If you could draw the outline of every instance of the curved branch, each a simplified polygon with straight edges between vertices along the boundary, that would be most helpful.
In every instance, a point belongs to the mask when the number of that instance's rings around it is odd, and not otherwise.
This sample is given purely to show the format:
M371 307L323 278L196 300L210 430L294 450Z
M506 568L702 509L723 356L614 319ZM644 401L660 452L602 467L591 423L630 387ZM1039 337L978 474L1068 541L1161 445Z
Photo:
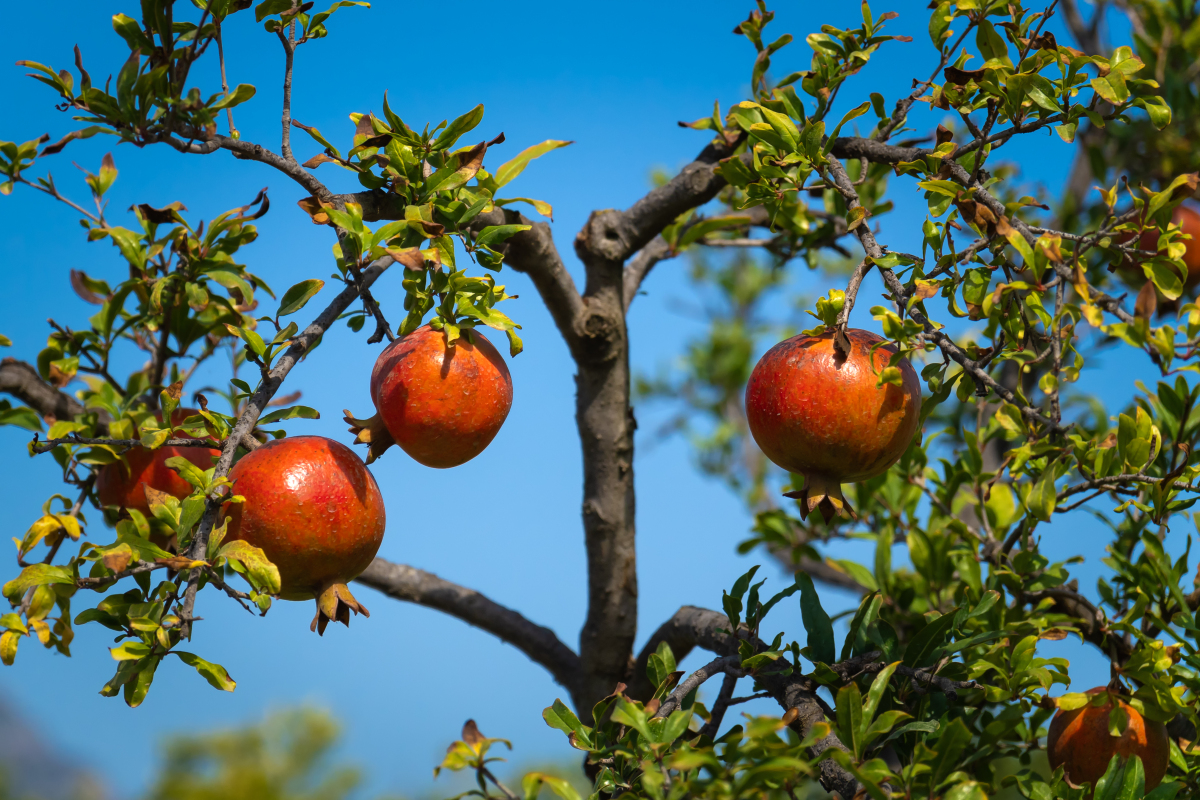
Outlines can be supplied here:
M639 656L628 694L637 699L649 696L653 691L645 677L645 667L649 657L662 641L668 643L679 662L696 646L720 655L732 655L738 652L738 640L725 632L730 622L725 615L711 610L685 605L652 635ZM797 675L785 677L775 673L755 675L755 680L787 711L795 710L798 714L791 725L803 738L819 723L827 721L825 711L807 679ZM826 758L819 763L820 781L827 791L836 791L844 798L854 798L860 788L857 780L833 760ZM833 732L810 747L810 755L815 758L830 748L849 751ZM745 629L739 629L738 638L746 638Z
M533 623L517 612L498 604L476 591L454 584L426 571L376 558L356 580L392 598L436 609L492 634L521 651L533 661L547 669L558 683L574 696L577 688L580 665L579 657L549 629Z
M593 212L587 223L576 239L576 251L589 269L589 285L587 295L592 293L592 268L602 264L621 265L631 256L646 245L681 214L712 200L727 183L716 171L719 161L732 153L732 148L723 142L713 142L667 183L649 192L626 211L606 210Z
M562 336L574 355L578 342L577 324L584 312L584 303L573 279L563 263L554 241L550 225L544 222L534 222L515 210L504 208L497 208L478 216L472 226L475 231L487 226L511 224L530 225L531 229L512 236L496 249L504 255L506 264L530 277L551 314Z
M183 126L179 131L186 141L170 135L156 135L146 137L146 143L163 142L183 153L206 155L221 149L229 151L234 157L266 164L288 176L322 202L333 202L334 195L321 181L294 160L290 160L261 145L242 139L236 139L228 136L196 130Z
M646 244L626 266L623 272L623 289L624 307L627 312L641 285L658 262L677 256L679 251L673 251L667 241L660 236L656 236ZM746 227L771 227L770 215L764 206L756 206L748 209L710 217L693 216L676 234L680 238L694 225L708 219L718 219L730 217L747 218ZM737 241L735 246L768 246L772 240L751 240ZM716 245L734 245L735 241L718 239L709 241L700 240L697 244Z
M668 716L681 706L683 700L705 682L719 674L724 674L736 677L742 677L746 674L740 669L741 659L737 654L719 657L694 672L677 686L654 714L654 718L660 718Z
M675 255L666 241L660 236L655 238L639 251L630 263L625 267L623 277L623 287L624 307L627 312L642 283L657 263Z

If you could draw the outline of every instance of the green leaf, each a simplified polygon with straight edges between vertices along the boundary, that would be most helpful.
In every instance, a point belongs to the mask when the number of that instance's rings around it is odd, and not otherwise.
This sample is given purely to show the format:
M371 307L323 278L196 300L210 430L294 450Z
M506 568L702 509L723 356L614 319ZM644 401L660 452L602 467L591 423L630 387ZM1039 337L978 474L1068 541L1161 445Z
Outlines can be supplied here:
M1030 488L1027 500L1027 504L1034 517L1044 522L1049 521L1055 509L1057 501L1057 492L1055 486L1054 466L1050 465L1045 470L1039 481Z
M865 734L866 729L870 727L884 693L888 687L891 677L901 662L893 662L880 671L873 680L863 708L863 715L862 730Z
M932 770L930 785L937 786L959 767L959 757L971 739L971 733L962 720L956 717L948 724L939 737L936 744L936 754L930 765Z
M882 602L882 596L877 592L873 592L864 597L853 618L841 652L840 660L845 660L850 657L859 638L863 638L865 629L870 627L877 615Z
M236 683L230 676L223 666L207 661L192 653L181 651L171 651L176 655L186 664L190 665L215 688L224 691L232 692L236 687Z
M570 145L573 141L555 140L547 140L539 144L525 149L515 157L501 165L494 175L494 180L497 188L504 186L518 176L527 166L529 162L556 149Z
M947 636L954 626L956 615L955 609L930 622L915 635L907 646L904 655L904 662L911 667L918 668L927 666L933 662L933 657L938 648L945 642Z
M320 415L318 411L309 407L301 406L294 406L277 410L262 417L257 424L261 425L265 425L288 419L320 419Z
M21 406L12 407L7 401L0 401L0 425L12 425L33 432L39 432L43 430L42 421L36 412L29 408Z
M243 573L255 588L272 595L278 595L281 586L279 570L266 556L261 549L241 540L236 540L223 545L218 552L218 557L226 558L232 563L241 567L238 571Z
M253 85L247 84L240 84L219 100L209 105L208 108L214 111L234 107L251 99L256 94L256 89Z
M140 641L129 640L123 643L118 647L110 649L110 654L113 659L119 661L136 660L146 657L150 652L150 646Z
M291 0L264 0L255 7L255 12L256 22L261 22L267 17L272 15L286 13L298 5Z
M461 136L473 129L477 126L484 116L484 104L479 104L471 110L452 121L431 145L433 150L444 150L453 146Z
M308 279L295 284L286 291L280 302L278 316L286 316L297 312L303 308L312 297L319 293L325 284L324 280L314 279Z
M185 480L197 489L205 489L208 484L208 480L204 472L196 465L186 458L181 456L174 456L169 458L164 462L166 466L173 469Z
M536 199L523 197L514 197L512 198L498 198L494 200L494 205L502 207L517 202L523 202L533 206L538 213L543 216L553 220L553 209L551 204Z
M568 735L574 733L580 742L590 746L592 729L585 726L571 710L561 700L556 699L553 705L543 710L543 718L550 727L557 729Z
M800 603L803 623L807 633L807 656L810 661L830 664L835 662L835 649L833 629L830 618L823 608L811 578L805 573L796 573L796 582L800 585L801 595Z
M848 747L857 759L862 758L860 733L863 729L863 709L861 693L856 683L851 682L839 690L836 697L836 713L838 729L843 743Z
M363 0L338 0L325 11L316 14L310 19L306 30L308 31L310 35L317 33L319 29L323 30L323 26L325 22L333 13L342 8L358 6L370 8L370 3ZM324 36L323 32L318 35Z
M68 568L61 566L54 566L47 564L35 564L24 568L18 576L4 585L2 592L3 596L11 600L20 597L28 588L48 584L74 584L74 576Z
M827 153L831 150L835 143L843 126L848 122L866 113L871 108L871 103L868 101L863 103L846 113L830 135L824 146L824 152Z
M207 276L228 290L237 290L242 296L242 303L246 305L253 305L254 291L249 282L241 275L237 269L230 267L216 267L204 270L203 274Z
M124 14L118 14L112 17L112 23L114 31L123 38L131 51L140 49L144 52L151 52L154 48L154 44L146 36L136 20Z
M648 741L652 741L653 737L648 725L649 719L645 710L622 697L618 697L616 705L611 714L611 719L619 724L626 725L636 730Z
M522 789L524 793L525 800L536 800L543 785L549 787L555 795L564 800L582 800L581 795L564 779L541 773L533 772L525 775L522 781Z
M514 235L531 229L531 225L507 224L509 225L490 226L483 228L476 238L475 243L477 247L486 247L493 249L501 243Z

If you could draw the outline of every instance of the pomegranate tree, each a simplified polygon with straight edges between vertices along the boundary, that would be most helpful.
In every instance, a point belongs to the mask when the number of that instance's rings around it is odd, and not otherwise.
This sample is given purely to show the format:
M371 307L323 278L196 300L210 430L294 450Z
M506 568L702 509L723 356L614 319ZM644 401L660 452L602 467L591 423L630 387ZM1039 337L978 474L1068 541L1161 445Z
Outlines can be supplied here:
M853 514L841 492L840 483L862 481L881 474L897 461L908 446L919 426L921 398L918 376L905 358L897 362L898 380L880 382L881 377L896 349L874 333L852 328L846 332L849 346L845 354L836 348L834 332L797 335L772 347L755 366L746 388L746 413L751 433L761 450L778 466L804 477L804 489L787 495L799 498L802 518L818 508L827 522L840 512Z
M367 463L371 463L393 444L398 444L408 455L425 466L443 469L460 465L480 454L495 437L508 415L512 402L512 379L502 356L478 329L468 329L453 343L448 343L444 332L425 325L391 343L379 356L371 373L370 392L378 413L368 420L358 420L345 412L357 442L369 444Z
M1142 760L1145 776L1145 788L1148 792L1161 782L1166 772L1170 755L1170 747L1167 730L1162 723L1144 718L1137 710L1113 694L1105 687L1095 687L1087 692L1090 702L1079 708L1059 710L1052 719L1048 734L1047 747L1050 765L1054 770L1063 765L1068 780L1076 784L1090 783L1094 786L1104 774L1113 755L1128 758L1136 754ZM1125 716L1125 725L1119 736L1111 735L1109 727L1114 701Z
M95 487L101 506L115 506L125 509L135 509L147 516L150 512L145 487L182 499L192 493L193 487L165 463L171 457L183 457L203 470L211 469L214 458L219 457L221 451L211 448L165 446L152 451L138 446L124 454L122 460L102 467L98 472ZM185 418L199 413L196 409L180 409L173 411L172 423L179 426ZM197 438L179 432L175 438ZM162 415L157 416L161 424Z
M228 518L228 540L240 539L260 548L279 569L282 598L290 600L317 599L317 612L311 627L322 635L330 619L349 625L349 612L370 614L353 596L346 585L370 564L382 541L385 529L384 502L373 476L348 446L320 436L296 436L269 442L243 457L230 472L234 493L245 498L243 503L227 503L224 510Z

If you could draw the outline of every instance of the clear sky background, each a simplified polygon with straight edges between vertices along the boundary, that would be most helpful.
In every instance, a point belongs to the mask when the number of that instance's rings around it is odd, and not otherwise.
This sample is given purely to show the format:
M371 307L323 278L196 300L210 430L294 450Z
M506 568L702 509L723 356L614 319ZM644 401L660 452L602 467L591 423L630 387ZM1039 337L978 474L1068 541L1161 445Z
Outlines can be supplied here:
M488 110L477 137L507 136L486 161L493 169L525 147L551 137L577 142L534 163L510 189L554 204L556 241L568 267L583 282L571 242L592 209L628 207L647 190L651 168L679 169L704 147L708 136L675 125L744 99L754 54L749 41L729 33L754 5L749 2L494 3L446 0L429 15L416 3L379 0L373 9L344 9L330 21L331 37L301 47L296 58L294 116L340 144L353 135L348 113L382 110L382 96L413 128L456 116L482 101ZM136 711L96 693L114 670L105 629L80 626L70 660L23 641L16 666L0 671L0 687L50 740L102 775L115 796L131 797L146 787L155 749L167 733L251 722L270 709L307 701L328 708L346 724L345 754L368 768L368 793L433 791L432 768L469 716L489 735L512 738L515 761L578 759L560 734L544 726L540 710L566 693L516 650L454 619L357 589L373 616L317 636L308 632L312 604L278 602L266 619L253 618L213 592L203 595L194 650L225 665L239 683L236 693L219 693L177 663L164 664L146 703ZM566 350L528 279L506 270L502 275L521 298L503 309L524 325L525 353L510 362L516 391L512 415L490 449L451 472L426 469L394 450L372 467L388 503L388 533L379 555L435 572L519 610L575 647L585 610L585 561L579 516L581 468L574 423L573 368ZM751 521L735 495L694 471L686 442L653 442L653 433L671 408L642 409L637 457L640 605L639 644L683 603L719 607L722 589L764 556L734 553ZM329 230L312 225L294 204L304 193L281 174L223 153L202 157L124 146L113 150L121 175L110 195L110 222L132 226L130 204L184 202L193 222L248 202L263 185L271 188L272 210L260 223L260 239L238 255L277 290L332 271ZM20 189L0 202L0 330L16 343L9 354L32 361L46 340L46 317L77 326L93 311L68 288L68 268L119 281L124 263L107 241L88 245L72 211L33 191ZM136 3L67 2L10 4L0 48L0 85L6 102L0 138L21 141L71 129L50 91L12 64L20 57L67 68L76 42L96 83L118 70L128 52L109 26L113 12L136 14ZM363 334L339 326L288 381L324 418L287 427L349 441L340 411L369 414L368 377L379 347L366 345ZM278 41L243 12L225 30L231 83L255 83L258 95L234 113L245 138L278 149L283 56ZM701 327L678 308L693 299L678 262L660 264L631 311L632 361L643 372L671 362ZM839 114L879 90L891 105L934 67L924 2L902 0L874 8L901 12L890 31L914 36L913 44L892 43L842 91ZM50 458L27 461L25 431L0 427L0 498L9 535L20 536L58 484ZM775 59L774 75L807 68L810 54L802 38L825 22L845 28L858 24L857 2L779 2L772 37L790 31L799 39ZM1036 135L1003 151L1020 162L1031 189L1060 187L1074 151L1056 137ZM879 219L883 239L896 249L917 253L926 205L906 178L892 182L897 212ZM94 171L115 140L98 136L46 161L64 192L81 199L88 196L72 160ZM1100 556L1099 527L1077 514L1045 537L1048 554ZM1082 386L1115 403L1129 400L1135 374L1153 382L1151 366L1136 357L1104 364L1121 382L1089 377ZM1062 642L1053 651L1079 661L1082 688L1107 680L1105 665L1080 646ZM388 273L374 290L396 321L401 295L399 274ZM804 636L797 604L782 604L772 621L795 638ZM337 191L355 188L351 175L326 164L318 174ZM220 89L215 59L196 68L204 91ZM810 273L795 269L790 289L821 292ZM292 141L301 161L319 149L297 130ZM826 608L841 611L853 598L829 591ZM782 588L790 578L769 562L770 587ZM852 323L874 329L864 300ZM939 120L925 111L912 118L921 131ZM1090 566L1078 573L1087 587L1098 573ZM17 573L10 559L0 569L2 581ZM329 288L301 316L328 303ZM862 297L879 297L873 275Z

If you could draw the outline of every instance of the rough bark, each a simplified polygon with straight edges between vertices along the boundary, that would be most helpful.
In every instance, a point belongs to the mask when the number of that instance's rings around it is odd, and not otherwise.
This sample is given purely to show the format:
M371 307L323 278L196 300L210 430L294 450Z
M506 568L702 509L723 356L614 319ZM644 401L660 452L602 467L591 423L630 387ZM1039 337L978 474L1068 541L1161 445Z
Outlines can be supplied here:
M681 661L695 646L722 656L737 653L738 640L728 634L729 620L725 615L711 610L685 605L655 632L640 654L628 694L634 698L647 697L653 691L644 677L647 660L663 641L669 644L677 660ZM784 677L769 673L754 675L755 680L786 710L796 709L798 715L792 726L802 737L807 736L816 724L827 721L825 709L808 680L798 676ZM819 780L828 791L837 792L845 800L853 799L860 788L857 779L831 759L824 759L819 766ZM810 755L815 758L830 748L849 751L832 731L810 748ZM745 628L738 630L739 638L746 638Z
M45 418L51 417L55 419L70 420L76 415L84 412L83 406L77 399L59 390L42 380L35 367L22 361L9 357L0 362L0 392L10 394Z

